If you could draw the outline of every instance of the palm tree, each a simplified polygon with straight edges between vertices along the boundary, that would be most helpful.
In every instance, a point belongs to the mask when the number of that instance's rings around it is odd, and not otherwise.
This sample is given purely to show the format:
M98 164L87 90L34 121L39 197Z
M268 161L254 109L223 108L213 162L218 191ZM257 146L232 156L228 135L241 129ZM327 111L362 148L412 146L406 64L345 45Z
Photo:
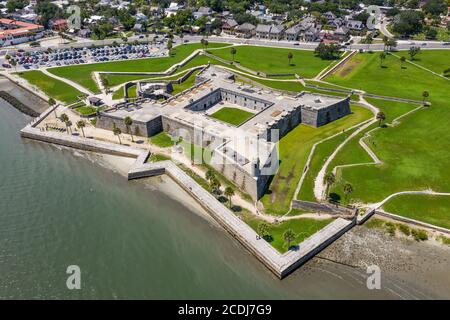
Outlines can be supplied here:
M113 132L115 136L116 134L117 138L118 136L119 144L121 144L121 140L120 135L122 133L120 128L119 128L114 125Z
M236 48L234 47L233 46L230 50L230 52L232 56L232 61L234 62L235 55L237 52Z
M386 54L385 52L381 52L379 57L380 61L380 67L384 66L383 65L383 62L386 58Z
M425 102L426 98L430 97L429 96L429 92L427 91L423 91L422 95L423 99L423 105L425 105Z
M17 67L16 69L17 64L16 60L11 60L10 63L14 68L15 70L16 73L17 71Z
M368 43L367 50L371 49L370 48L370 46L373 42L373 37L371 33L369 33L366 37L365 41L366 43L367 45Z
M334 184L335 180L335 176L332 172L328 172L325 176L326 190L326 194L328 194L328 191L330 187Z
M205 41L206 41L203 37L201 40L201 44L204 49L205 46Z
M383 38L384 50L386 50L387 42L388 44L389 38L386 36L384 36Z
M385 114L383 113L385 112L378 112L376 116L376 119L380 120L379 121L379 126L381 126L382 120L383 122L386 118Z
M84 137L85 137L84 128L86 126L86 122L84 120L80 120L76 122L76 127L77 125L78 129L81 129L83 136Z
M51 98L49 98L48 103L50 106L54 106L56 103L55 99ZM59 118L57 116L56 109L55 107L53 111L54 111L55 118Z
M283 238L288 244L288 250L291 246L291 242L295 240L296 239L296 235L293 231L292 229L287 229L283 234Z
M293 57L293 56L292 52L289 52L287 56L288 57L289 65L291 65L291 61Z
M65 122L67 133L69 133L68 130L67 122L69 121L69 116L68 118L67 114L63 113L59 118L61 122L62 121L64 124Z
M351 184L347 183L346 183L343 188L345 196L345 200L347 201L348 196L353 190L353 188Z
M229 204L230 209L232 207L232 203L231 198L235 193L234 189L228 186L228 187L225 188L224 195L228 198Z
M212 193L217 194L218 194L220 189L221 185L220 181L215 177L211 179L210 184Z
M269 233L269 225L265 222L260 222L257 228L257 233L261 238L265 238Z
M170 38L167 43L167 50L169 51L169 55L170 55L173 45L172 41Z
M204 40L204 45L206 49L207 49L207 48L209 44L208 40Z
M124 123L126 127L127 131L131 136L132 142L134 142L134 138L132 133L130 129L130 128L133 123L133 119L132 121L131 117L128 116L124 118Z
M209 169L208 169L205 175L205 179L206 177L207 181L211 181L214 177L215 179L215 176L213 170Z
M403 55L400 59L401 65L401 69L403 69L404 64L406 60L406 59Z
M69 129L70 129L70 133L73 131L71 130L72 122L69 120L67 120L65 123L68 130L68 134L69 133Z

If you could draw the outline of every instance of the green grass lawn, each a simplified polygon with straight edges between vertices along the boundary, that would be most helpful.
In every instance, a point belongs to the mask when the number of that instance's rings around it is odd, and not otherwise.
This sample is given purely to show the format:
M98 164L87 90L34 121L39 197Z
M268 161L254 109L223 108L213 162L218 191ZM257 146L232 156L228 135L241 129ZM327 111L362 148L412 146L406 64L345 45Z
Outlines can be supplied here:
M136 98L137 96L137 85L131 85L131 86L127 88L127 94L128 98Z
M449 110L448 95L450 85L448 81L419 68L408 64L405 69L401 69L399 60L389 55L384 64L385 68L380 68L378 52L373 54L358 54L349 62L350 66L344 66L326 80L346 86L357 88L373 93L421 100L421 91L426 90L430 92L429 100L433 106L418 111L403 118L400 125L375 131L368 142L372 149L384 163L377 166L372 165L347 168L338 171L337 184L331 191L343 194L339 189L346 182L352 183L353 191L349 197L349 201L358 201L369 203L380 201L392 193L407 190L422 190L430 188L436 191L448 192L450 188L450 173L448 169L449 159L448 147L450 139L450 133L447 124ZM360 159L353 159L354 155L351 149L344 162L360 162ZM409 203L400 199L412 212L419 212L414 203ZM395 109L386 108L387 116ZM393 111L398 113L405 112L406 108L402 111Z
M175 71L176 75L159 77L150 77L147 75L140 75L118 74L102 74L101 77L103 79L107 79L108 82L110 87L114 87L124 83L127 82L141 80L173 80L177 79L181 77L186 73L184 72Z
M442 74L444 70L450 68L450 52L447 50L423 50L418 53L414 58L413 62L424 67L429 69L437 73ZM401 51L394 54L401 56L405 56L409 60L410 58L407 51Z
M114 92L112 98L113 100L117 100L125 98L124 97L124 87L121 87L115 91Z
M193 86L194 86L195 82L196 76L199 72L200 71L196 71L192 73L186 80L179 84L173 84L173 90L170 94L175 95L184 91Z
M325 138L340 132L366 120L370 118L372 114L368 109L357 106L351 106L353 113L319 128L316 128L304 125L299 125L280 140L279 145L279 155L281 162L278 171L274 177L267 193L261 199L267 213L278 215L285 214L288 210L296 188L302 173L313 144Z
M356 130L356 128L347 131L333 138L328 140L321 143L316 147L309 166L309 169L306 175L298 195L297 199L302 200L314 202L316 201L314 194L314 182L317 175L325 162L332 153L333 153L337 146L338 146Z
M21 72L17 74L26 80L31 84L37 86L41 90L48 96L67 104L72 103L78 101L77 96L84 94L73 87L63 82L50 77L41 72L42 71L33 70L31 71Z
M178 63L184 59L195 50L202 47L200 43L194 43L192 44L180 45L173 49L170 57L150 58L109 62L97 63L51 68L48 71L58 76L69 79L79 84L95 93L99 93L100 91L92 77L92 72L96 71L125 72L152 72L165 71L174 64ZM214 43L210 43L209 47L219 47L224 46L227 44Z
M315 55L313 51L293 49L289 49L258 46L235 46L236 50L235 61L240 63L241 65L250 69L268 74L281 74L296 73L306 78L311 78L318 74L323 69L327 67L332 61L328 60L323 60ZM229 47L222 49L211 51L211 53L221 58L231 61L232 57ZM289 51L294 55L289 65L288 55Z
M172 137L163 131L155 135L150 138L149 139L151 143L156 145L162 148L170 147L174 145L174 140L173 142Z
M319 220L308 218L302 218L300 219L294 219L279 223L268 224L269 226L269 233L271 237L269 243L282 254L288 251L288 245L283 238L283 233L288 229L292 229L297 236L290 246L299 244L303 241L333 221L333 219L327 219ZM243 212L242 215L243 220L253 229L257 232L258 226L263 220L249 213Z
M90 115L96 114L97 110L98 109L90 106L82 106L74 109L76 111L85 116L89 116Z
M450 229L450 196L413 195L398 195L383 205L384 210L409 218L419 220L431 224Z
M238 108L228 107L224 107L209 116L224 122L229 123L235 126L237 126L244 122L253 116L254 114Z

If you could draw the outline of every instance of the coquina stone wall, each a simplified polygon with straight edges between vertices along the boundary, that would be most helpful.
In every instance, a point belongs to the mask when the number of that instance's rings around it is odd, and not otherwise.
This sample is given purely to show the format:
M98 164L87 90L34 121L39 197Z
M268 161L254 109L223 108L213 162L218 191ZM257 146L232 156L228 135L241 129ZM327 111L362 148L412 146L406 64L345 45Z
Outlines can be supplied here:
M132 134L139 136L149 137L154 135L162 131L162 121L161 116L158 116L148 122L144 122L133 120L133 124L129 127ZM97 120L96 127L103 129L113 131L114 125L119 128L120 128L123 133L128 133L128 130L122 118L116 117L109 115L105 115L100 113Z

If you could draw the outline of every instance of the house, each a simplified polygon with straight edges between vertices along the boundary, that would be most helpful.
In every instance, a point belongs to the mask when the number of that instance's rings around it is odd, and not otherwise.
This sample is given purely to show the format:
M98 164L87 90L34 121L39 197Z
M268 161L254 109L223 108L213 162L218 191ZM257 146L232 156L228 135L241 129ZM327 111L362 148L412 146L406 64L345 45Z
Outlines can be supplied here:
M104 16L97 15L93 15L88 18L86 18L85 22L88 24L94 24L104 19Z
M269 34L269 38L273 40L279 40L282 38L285 28L281 25L273 25L270 30Z
M258 24L256 27L255 32L257 38L262 39L268 39L270 35L271 25L262 24Z
M54 19L56 20L52 20L49 22L49 26L52 30L57 31L62 31L67 29L68 28L68 24L66 19Z
M144 32L145 30L145 26L141 23L136 23L133 28L134 31L139 32Z
M364 29L364 25L363 22L356 20L351 19L346 22L346 27L351 30L356 31L362 31Z
M169 16L175 14L180 10L184 8L184 6L175 2L171 2L169 6L165 11L166 12L166 16Z
M233 19L227 19L223 22L222 27L222 32L224 32L226 34L234 34L235 29L238 25L238 23Z
M78 36L84 38L88 38L90 37L92 32L91 31L90 29L82 29L78 32Z
M334 19L328 22L329 25L335 28L339 28L340 26L344 25L345 21L341 18L338 18Z
M285 31L285 36L288 41L297 41L300 33L301 29L299 25L295 25L289 28Z
M312 26L305 31L302 36L303 40L307 42L313 42L319 39L319 35L321 30L321 25L315 25L313 26Z
M148 17L144 14L139 12L134 16L137 22L146 22L148 21Z
M347 27L343 26L338 28L334 31L334 33L332 39L340 42L344 42L348 40L350 33L349 29Z
M329 11L327 13L326 11L323 15L323 17L327 19L328 21L336 19L336 15L333 12Z
M197 19L203 16L207 16L209 17L211 16L213 12L211 8L207 7L200 7L197 11L193 13L194 18Z
M249 23L243 23L235 28L235 33L238 37L249 38L255 35L255 30L256 28L253 24Z

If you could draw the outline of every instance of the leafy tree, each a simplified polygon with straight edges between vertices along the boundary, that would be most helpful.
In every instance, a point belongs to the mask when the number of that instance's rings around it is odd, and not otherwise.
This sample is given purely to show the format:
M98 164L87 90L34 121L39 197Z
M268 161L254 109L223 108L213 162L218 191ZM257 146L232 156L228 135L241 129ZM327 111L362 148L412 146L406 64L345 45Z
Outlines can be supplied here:
M213 171L214 170L208 169L205 175L205 177L207 181L211 181L214 177L215 179L215 175Z
M47 0L43 0L45 1L38 1L37 5L36 6L35 11L40 17L40 23L46 27L48 27L49 21L55 18L63 17L63 13L61 9L56 5Z
M319 56L321 58L327 60L336 59L340 54L339 50L339 46L338 46L334 44L329 44L329 45L322 43L321 43L316 47L315 52L315 54Z
M394 20L395 21L393 25L393 31L398 33L403 36L407 37L413 34L421 33L424 23L424 16L423 12L418 11L414 10L406 10L399 13Z
M447 1L441 0L429 0L423 5L422 10L427 14L429 14L436 17L440 16L442 14L446 14L447 12L447 5L448 7Z
M438 31L434 28L429 28L426 33L426 38L428 39L432 39L430 40L436 39Z
M167 43L167 49L169 52L170 55L173 45L173 43L171 39L169 39Z
M409 55L411 60L414 60L414 57L419 53L420 53L421 48L419 47L410 47L409 50Z
M283 239L287 242L288 246L288 250L291 246L291 242L295 240L297 236L293 231L292 229L287 229L283 234Z
M265 222L260 222L258 225L257 230L257 234L262 238L266 238L269 234L269 225Z

